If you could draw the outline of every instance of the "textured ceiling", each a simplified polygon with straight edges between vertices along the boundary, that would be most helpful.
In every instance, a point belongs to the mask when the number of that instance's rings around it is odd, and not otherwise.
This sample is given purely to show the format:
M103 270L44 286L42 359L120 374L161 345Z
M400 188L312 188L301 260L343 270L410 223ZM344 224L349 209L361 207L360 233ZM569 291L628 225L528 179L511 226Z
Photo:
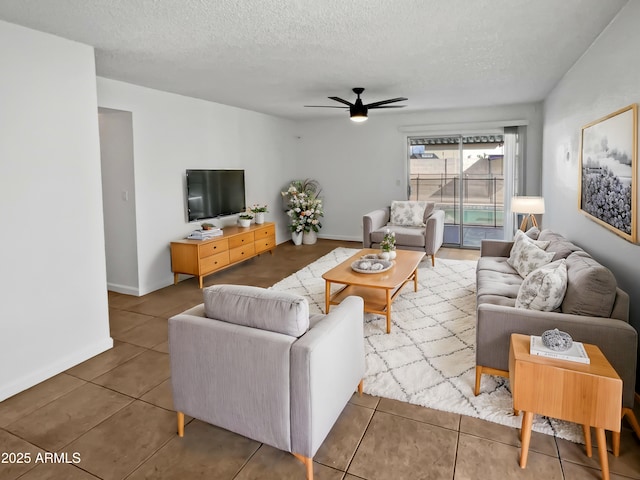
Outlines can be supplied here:
M365 87L364 103L400 96L409 97L405 111L518 103L542 100L620 10L627 0L193 0L0 0L0 19L94 46L96 50L97 75L289 118L305 118L343 114L341 110L303 108L303 104L336 105L325 97L337 96L353 101L352 87ZM399 110L375 111L376 115Z

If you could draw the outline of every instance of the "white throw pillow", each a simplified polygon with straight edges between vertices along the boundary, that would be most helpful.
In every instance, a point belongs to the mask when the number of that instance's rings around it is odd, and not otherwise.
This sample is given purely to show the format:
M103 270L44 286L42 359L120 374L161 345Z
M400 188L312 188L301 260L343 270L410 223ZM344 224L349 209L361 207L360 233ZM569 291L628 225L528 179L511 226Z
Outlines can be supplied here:
M521 308L548 312L559 308L563 301L567 287L567 271L565 259L560 259L537 269L530 273L525 279L520 286L516 301L515 308Z
M392 201L390 212L390 222L392 225L407 226L424 226L424 214L428 202L424 201Z
M545 248L549 245L549 242L532 241L522 231L520 235L516 234L515 240L507 263L513 267L522 278L526 278L528 274L540 267L550 263L555 255L553 252L546 253L540 245Z

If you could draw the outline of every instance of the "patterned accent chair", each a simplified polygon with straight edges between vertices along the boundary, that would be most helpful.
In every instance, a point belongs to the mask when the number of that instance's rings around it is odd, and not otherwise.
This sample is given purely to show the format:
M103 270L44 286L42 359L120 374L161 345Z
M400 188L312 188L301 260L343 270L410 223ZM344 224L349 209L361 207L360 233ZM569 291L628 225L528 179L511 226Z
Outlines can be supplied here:
M313 458L356 388L361 394L365 365L363 322L363 300L359 297L348 297L326 315L309 315L308 301L303 297L289 293L235 285L217 285L204 289L204 303L169 319L169 345L173 399L177 414L179 436L184 436L184 414L294 454L306 467L307 479L313 479Z
M373 211L363 216L363 248L379 248L387 229L395 232L397 249L425 251L427 256L431 256L432 266L435 266L435 255L443 243L445 214L443 210L436 210L434 202L393 201L391 206ZM408 209L411 213L406 213Z

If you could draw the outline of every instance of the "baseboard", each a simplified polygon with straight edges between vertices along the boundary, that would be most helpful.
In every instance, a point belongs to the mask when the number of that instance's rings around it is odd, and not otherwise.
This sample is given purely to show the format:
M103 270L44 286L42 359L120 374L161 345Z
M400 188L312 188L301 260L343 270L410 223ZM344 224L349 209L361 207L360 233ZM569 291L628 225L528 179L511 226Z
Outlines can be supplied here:
M140 296L138 287L132 287L127 285L123 285L111 283L107 282L107 290L127 295Z
M353 237L353 236L330 235L319 234L318 233L318 238L333 240L348 241L362 242L362 236Z
M71 368L113 347L113 339L108 337L102 340L48 364L43 368L15 380L9 384L0 386L0 401L4 400Z

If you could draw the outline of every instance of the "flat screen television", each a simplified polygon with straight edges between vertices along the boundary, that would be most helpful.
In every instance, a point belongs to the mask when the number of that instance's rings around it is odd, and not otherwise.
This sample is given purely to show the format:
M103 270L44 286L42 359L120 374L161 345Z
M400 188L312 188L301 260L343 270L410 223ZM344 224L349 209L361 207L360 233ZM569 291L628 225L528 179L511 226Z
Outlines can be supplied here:
M186 170L187 204L188 222L238 213L246 209L245 194L244 170Z

